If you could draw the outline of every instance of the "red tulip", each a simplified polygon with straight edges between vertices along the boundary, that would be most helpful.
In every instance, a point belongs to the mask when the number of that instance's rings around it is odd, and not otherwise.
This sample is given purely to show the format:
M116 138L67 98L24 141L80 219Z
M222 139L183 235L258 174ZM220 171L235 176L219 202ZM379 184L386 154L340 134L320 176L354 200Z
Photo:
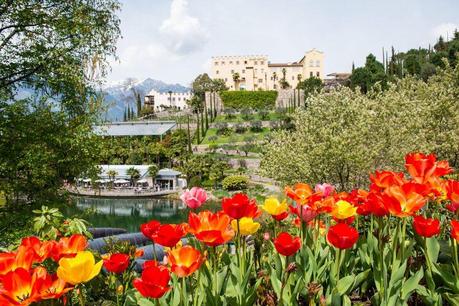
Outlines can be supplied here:
M159 229L160 225L161 225L159 221L153 220L152 220L147 223L141 224L140 229L141 231L144 235L145 236L151 239L151 238Z
M231 198L224 198L222 201L222 208L225 213L229 216L234 219L240 219L244 217L252 218L253 219L259 217L261 214L261 210L259 210L257 205L254 199L249 199L247 195L240 193L241 194L236 194Z
M352 247L357 241L359 237L358 231L354 228L344 223L338 223L337 225L330 227L327 235L327 239L330 244L337 248L342 249L347 249Z
M130 259L129 255L121 253L117 253L110 255L110 257L109 258L104 260L104 266L107 270L107 271L118 274L122 273L126 270L129 265L130 261Z
M292 237L289 233L285 232L283 232L278 235L278 237L274 239L274 245L277 251L282 255L286 256L290 256L294 254L300 249L301 245L301 241L299 237Z
M302 221L307 223L314 219L318 214L318 212L317 211L310 208L309 205L298 205L295 207L291 205L289 207L291 213L294 214L299 217Z
M39 290L40 282L37 281L37 273L30 273L28 270L21 268L16 269L16 270L8 272L4 277L2 281L3 285L0 289L0 295L5 299L10 301L7 305L29 305L32 303L40 300Z
M154 242L159 244L165 247L169 247L170 248L175 246L181 239L186 233L183 225L179 224L180 225L170 224L165 224L160 226L156 232L150 237Z
M408 172L417 183L425 183L429 181L431 177L439 177L451 173L453 170L449 165L447 161L436 161L436 156L433 154L427 155L420 153L411 153L406 155L405 160L405 166Z
M374 191L379 191L384 189L390 186L397 185L402 185L405 181L404 175L402 172L384 171L375 171L375 173L374 174L370 174L370 181L373 183L370 185L370 189Z
M19 268L22 268L26 270L30 269L34 261L35 255L33 249L20 245L16 252L8 253L0 253L0 281L2 276L6 274L11 271L13 271Z
M422 216L417 216L414 218L413 225L414 229L416 233L420 236L425 237L431 237L436 235L440 233L440 223L438 219L429 218L425 218Z
M459 221L453 220L451 220L451 237L454 239L459 243Z
M169 282L170 280L170 274L166 267L160 266L155 266L151 265L144 269L142 273L141 278L136 278L133 282L133 286L140 292L142 296L152 298L161 298L166 292L170 290Z
M40 241L40 239L36 237L32 236L21 239L22 240L21 245L25 247L33 250L35 255L34 257L34 261L38 262L42 262L49 257L50 257L53 251L56 247L57 243L56 241Z
M452 212L456 212L459 207L459 181L452 180L448 180L446 184L447 197L451 202L452 203L446 207Z
M287 218L289 215L288 211L286 211L277 215L270 215L277 221L281 221Z

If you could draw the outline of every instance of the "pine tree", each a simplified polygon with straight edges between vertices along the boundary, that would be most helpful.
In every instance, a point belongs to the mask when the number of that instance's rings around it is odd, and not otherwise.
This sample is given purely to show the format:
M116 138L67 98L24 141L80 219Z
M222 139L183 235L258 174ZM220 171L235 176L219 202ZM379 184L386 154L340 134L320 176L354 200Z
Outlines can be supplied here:
M127 120L130 121L131 119L131 111L129 105L127 108Z

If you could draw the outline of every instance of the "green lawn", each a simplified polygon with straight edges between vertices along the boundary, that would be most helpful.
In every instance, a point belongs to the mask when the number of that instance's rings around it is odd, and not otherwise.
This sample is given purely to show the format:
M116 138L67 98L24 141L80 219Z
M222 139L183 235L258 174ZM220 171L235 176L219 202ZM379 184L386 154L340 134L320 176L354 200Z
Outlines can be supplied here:
M269 128L263 128L261 132L256 133L249 131L246 132L242 134L239 134L234 132L229 136L221 135L217 135L217 129L215 128L209 128L204 139L201 144L208 144L212 143L209 139L209 137L213 136L217 136L218 138L213 143L222 144L240 142L244 142L246 137L253 137L255 141L261 140L267 135L271 132Z

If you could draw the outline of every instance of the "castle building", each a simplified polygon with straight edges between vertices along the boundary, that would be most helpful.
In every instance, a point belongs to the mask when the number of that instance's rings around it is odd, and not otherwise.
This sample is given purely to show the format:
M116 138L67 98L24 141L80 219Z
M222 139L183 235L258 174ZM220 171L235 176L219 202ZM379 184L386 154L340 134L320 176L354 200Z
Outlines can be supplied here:
M187 101L191 99L193 93L189 92L182 93L176 92L159 92L153 89L145 96L144 101L145 106L152 108L156 111L164 110L170 108L174 108L178 110L182 110L188 108Z
M276 90L285 86L295 89L299 81L312 77L324 78L323 65L324 67L324 53L315 49L306 52L302 58L297 62L285 63L271 63L266 55L230 56L218 56L212 57L211 70L211 78L216 79L223 79L227 87L231 90Z

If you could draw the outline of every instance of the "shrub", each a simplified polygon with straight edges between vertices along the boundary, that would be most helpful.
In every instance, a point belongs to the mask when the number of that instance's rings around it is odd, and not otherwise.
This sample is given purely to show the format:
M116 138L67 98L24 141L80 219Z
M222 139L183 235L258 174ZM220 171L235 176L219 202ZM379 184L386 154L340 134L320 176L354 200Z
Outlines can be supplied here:
M224 190L230 191L243 190L247 188L249 182L248 177L239 175L233 175L225 178L222 182L222 186Z
M231 108L228 108L223 111L225 115L225 119L228 120L234 119L236 117L235 114L235 110Z
M251 122L251 126L250 128L252 132L261 132L263 128L262 127L262 122L260 121L253 121L255 122Z
M224 91L219 94L225 107L225 108L230 107L236 109L252 108L253 109L268 109L274 107L278 95L277 91Z
M250 121L253 117L252 112L249 108L245 108L241 110L241 115L242 119L246 121Z
M267 110L263 109L258 112L258 113L261 120L268 120L269 118L269 112Z
M247 129L248 128L244 125L242 124L238 124L234 126L234 129L236 133L241 134L245 133Z
M224 123L217 123L216 125L217 131L217 135L223 135L227 136L231 135L232 131L228 126L228 124L223 122Z
M201 187L201 177L199 176L193 176L190 180L188 184L189 189L190 188L195 187Z
M213 143L217 141L218 137L214 135L210 136L209 135L208 140L209 142Z

